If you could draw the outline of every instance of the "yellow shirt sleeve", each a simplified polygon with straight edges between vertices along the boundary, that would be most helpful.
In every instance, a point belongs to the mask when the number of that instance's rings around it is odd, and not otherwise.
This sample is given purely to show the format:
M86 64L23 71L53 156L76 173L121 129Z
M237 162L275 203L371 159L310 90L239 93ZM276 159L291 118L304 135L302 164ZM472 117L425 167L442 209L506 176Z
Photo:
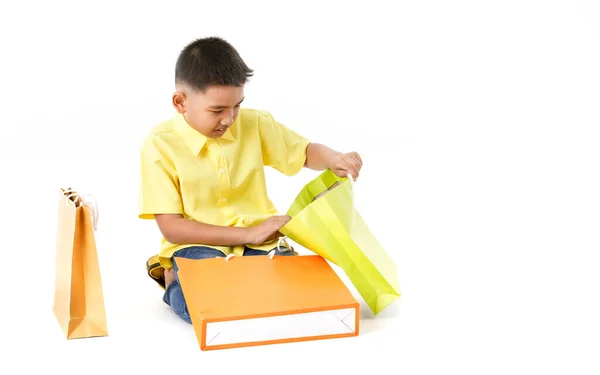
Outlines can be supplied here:
M160 149L160 140L153 137L148 137L144 142L140 154L141 159L140 163L141 168L140 175L139 218L144 219L153 219L155 214L184 214L181 196L178 187L176 170L173 163Z
M259 118L259 128L263 160L263 164L274 168L284 174L289 176L297 174L305 164L307 147L311 143L307 139L303 137L276 121L270 113L261 110Z

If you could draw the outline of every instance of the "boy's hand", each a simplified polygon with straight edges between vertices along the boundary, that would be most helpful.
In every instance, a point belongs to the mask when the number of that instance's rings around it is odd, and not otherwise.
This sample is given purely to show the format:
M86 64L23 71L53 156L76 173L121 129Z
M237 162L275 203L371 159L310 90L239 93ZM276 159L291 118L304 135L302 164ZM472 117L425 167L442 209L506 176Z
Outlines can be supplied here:
M281 236L279 232L280 229L291 220L291 216L283 215L281 216L273 216L269 218L261 223L253 227L248 228L248 243L254 245L260 245L266 242L269 242Z
M362 160L357 152L350 152L352 153L341 154L343 153L338 154L331 159L329 168L339 177L347 177L349 173L353 178L354 181L356 181L359 175L360 170L362 167Z

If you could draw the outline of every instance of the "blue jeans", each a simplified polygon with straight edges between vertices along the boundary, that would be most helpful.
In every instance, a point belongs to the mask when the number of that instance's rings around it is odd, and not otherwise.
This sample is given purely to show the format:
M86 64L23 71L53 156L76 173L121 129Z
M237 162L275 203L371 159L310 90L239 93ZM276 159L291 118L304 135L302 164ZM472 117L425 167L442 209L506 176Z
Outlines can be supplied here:
M175 258L178 257L192 259L201 259L221 257L226 257L221 251L208 247L196 246L192 246L178 250L174 253L172 259L175 279L166 289L163 297L163 301L170 306L175 313L186 322L191 323L191 319L179 280L177 273L178 269ZM253 256L268 255L268 251L255 250L246 247L243 256ZM276 255L282 256L292 256L296 254L290 251L281 252L274 248Z

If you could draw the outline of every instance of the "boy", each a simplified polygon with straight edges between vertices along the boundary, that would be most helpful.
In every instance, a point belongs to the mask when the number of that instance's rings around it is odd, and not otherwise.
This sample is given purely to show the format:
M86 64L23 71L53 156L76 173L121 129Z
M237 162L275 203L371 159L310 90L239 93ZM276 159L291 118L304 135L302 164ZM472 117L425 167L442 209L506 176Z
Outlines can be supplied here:
M177 274L177 265L173 257L183 257L195 259L222 257L232 254L239 256L264 255L274 249L278 255L294 255L290 250L278 246L279 231L291 218L279 215L267 195L264 171L264 166L270 166L289 176L295 175L304 167L319 171L329 168L339 176L357 178L363 163L357 153L340 153L320 144L311 142L277 122L269 112L239 108L244 99L244 86L253 73L230 44L223 39L211 37L193 41L182 50L176 63L175 76L176 92L171 96L176 115L152 129L143 142L141 150L140 219L155 219L163 237L159 255L160 265L164 267L165 291L163 299L179 317L191 324L190 318Z

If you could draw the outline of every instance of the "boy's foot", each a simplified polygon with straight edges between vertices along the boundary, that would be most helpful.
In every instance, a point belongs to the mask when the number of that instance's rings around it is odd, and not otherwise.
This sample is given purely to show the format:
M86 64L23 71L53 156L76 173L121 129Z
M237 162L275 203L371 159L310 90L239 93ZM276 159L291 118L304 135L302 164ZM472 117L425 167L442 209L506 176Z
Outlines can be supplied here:
M165 284L165 288L169 286L175 279L174 270L173 268L169 269L165 269L164 272Z

